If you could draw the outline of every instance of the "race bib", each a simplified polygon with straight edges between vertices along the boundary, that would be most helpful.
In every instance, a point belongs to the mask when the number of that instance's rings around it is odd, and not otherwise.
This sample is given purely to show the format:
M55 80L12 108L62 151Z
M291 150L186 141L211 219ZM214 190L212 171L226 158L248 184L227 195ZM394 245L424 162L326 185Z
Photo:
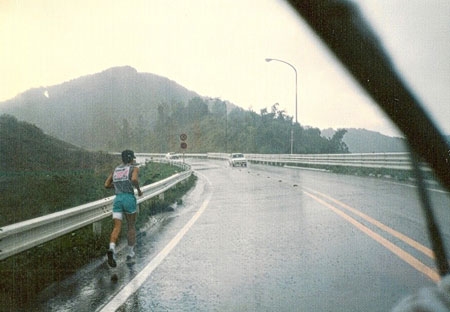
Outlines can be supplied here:
M128 181L129 179L130 167L128 166L126 167L120 168L116 168L113 175L113 182L115 182Z

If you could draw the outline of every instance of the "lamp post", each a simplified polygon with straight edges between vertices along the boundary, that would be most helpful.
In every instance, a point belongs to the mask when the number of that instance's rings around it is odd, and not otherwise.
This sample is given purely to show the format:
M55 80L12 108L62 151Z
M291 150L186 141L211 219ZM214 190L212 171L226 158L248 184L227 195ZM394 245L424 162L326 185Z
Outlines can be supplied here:
M273 61L277 61L285 64L289 66L294 70L295 74L295 123L298 123L297 116L297 71L295 67L291 64L285 61L278 59L270 58L266 58L265 61L268 62ZM291 154L293 154L293 126L291 126Z
M227 154L227 145L228 141L227 136L227 107L225 102L224 101L225 113L225 151Z

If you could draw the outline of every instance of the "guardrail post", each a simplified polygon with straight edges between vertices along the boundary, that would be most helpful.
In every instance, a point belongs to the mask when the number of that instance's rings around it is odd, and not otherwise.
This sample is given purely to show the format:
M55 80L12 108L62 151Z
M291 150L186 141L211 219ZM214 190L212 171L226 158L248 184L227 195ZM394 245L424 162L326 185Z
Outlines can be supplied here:
M158 194L160 195L158 196L160 200L164 200L164 193L160 193L162 194Z
M93 232L95 237L99 237L101 234L101 221L97 221L99 222L94 222L93 225Z

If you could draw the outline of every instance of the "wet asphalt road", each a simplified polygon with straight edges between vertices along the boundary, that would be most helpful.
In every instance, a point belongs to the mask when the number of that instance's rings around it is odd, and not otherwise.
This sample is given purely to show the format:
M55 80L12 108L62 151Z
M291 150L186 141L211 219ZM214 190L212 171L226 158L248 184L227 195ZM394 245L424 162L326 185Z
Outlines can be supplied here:
M435 268L431 258L358 215L358 211L422 244L430 248L415 188L380 179L340 175L324 172L254 165L244 168L231 168L223 161L204 161L191 160L193 167L198 173L197 187L184 198L184 204L173 212L157 217L161 220L143 231L138 241L136 262L128 265L121 255L118 269L110 269L102 259L81 270L77 275L58 285L54 285L40 295L40 304L34 304L34 310L47 311L89 311L100 310L114 298L123 303L118 311L388 311L403 297L425 286L433 286L432 275L423 273L420 268L406 262L404 256L409 254L425 267ZM199 210L202 204L207 204L202 213L177 244L155 268L141 286L131 296L120 298L120 291L161 252ZM450 203L448 194L431 190L430 195L443 232L447 250L450 250ZM390 243L402 249L396 253L389 249ZM357 211L351 211L340 206L339 202ZM111 280L111 276L117 276L117 281Z

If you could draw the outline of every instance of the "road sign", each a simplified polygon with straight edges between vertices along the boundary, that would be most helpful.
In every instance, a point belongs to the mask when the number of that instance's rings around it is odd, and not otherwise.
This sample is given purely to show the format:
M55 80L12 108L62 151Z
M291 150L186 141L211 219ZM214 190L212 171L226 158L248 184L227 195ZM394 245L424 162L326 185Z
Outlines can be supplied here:
M182 149L186 149L187 147L187 143L183 142L180 144L180 146Z
M182 141L186 141L187 137L187 135L183 133L183 134L180 135L181 142Z

